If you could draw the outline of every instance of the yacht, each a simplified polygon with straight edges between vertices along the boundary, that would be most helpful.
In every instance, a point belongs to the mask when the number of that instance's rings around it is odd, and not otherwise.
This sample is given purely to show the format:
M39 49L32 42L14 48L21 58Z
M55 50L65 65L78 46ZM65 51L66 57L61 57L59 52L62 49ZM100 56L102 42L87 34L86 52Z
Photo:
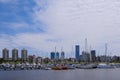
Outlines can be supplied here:
M81 69L92 69L97 68L97 64L91 63L87 64L82 64L78 67L76 68Z
M102 69L110 69L115 68L115 67L109 64L105 63L99 63L97 66L97 68Z

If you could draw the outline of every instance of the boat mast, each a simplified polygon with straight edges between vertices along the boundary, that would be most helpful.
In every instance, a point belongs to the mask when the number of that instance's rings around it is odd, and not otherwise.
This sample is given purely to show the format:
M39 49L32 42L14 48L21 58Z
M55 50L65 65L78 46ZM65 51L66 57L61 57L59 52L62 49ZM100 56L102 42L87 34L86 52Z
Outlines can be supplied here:
M87 54L88 50L87 46L88 46L87 42L87 38L85 38L85 51Z
M74 57L73 54L74 56L73 46L72 44L72 49L71 53L72 57Z
M62 57L63 47L61 47L61 61L63 64L63 58L62 60L63 55Z
M85 55L88 55L89 55L89 56L87 56L87 60L84 60L88 63L90 60L90 52L89 54L88 47L87 38L85 38Z
M56 53L56 45L55 47L55 65L56 63L57 56Z
M90 47L90 62L92 62L91 50L91 44Z
M107 62L107 46L108 46L106 42L105 47L105 62Z

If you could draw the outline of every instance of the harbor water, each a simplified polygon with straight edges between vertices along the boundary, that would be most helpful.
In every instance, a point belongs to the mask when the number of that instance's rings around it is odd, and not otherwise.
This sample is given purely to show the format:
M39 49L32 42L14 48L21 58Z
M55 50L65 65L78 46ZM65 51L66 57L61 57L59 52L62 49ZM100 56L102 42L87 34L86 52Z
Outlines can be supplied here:
M83 69L67 70L24 70L8 71L0 71L0 80L120 80L120 69L118 68L116 69Z

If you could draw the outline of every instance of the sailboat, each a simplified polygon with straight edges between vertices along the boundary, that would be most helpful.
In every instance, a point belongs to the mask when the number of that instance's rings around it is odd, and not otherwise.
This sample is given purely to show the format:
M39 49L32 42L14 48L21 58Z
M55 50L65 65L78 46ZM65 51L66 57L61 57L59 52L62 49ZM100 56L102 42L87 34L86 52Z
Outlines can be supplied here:
M116 68L110 64L109 63L107 60L106 56L107 52L107 44L105 44L105 63L99 63L97 67L97 68L102 69L109 69Z
M78 66L79 69L90 69L97 68L97 64L93 63L92 64L90 59L90 61L86 61L85 59L85 63ZM84 55L90 55L87 47L88 47L87 42L87 37L85 40L85 51L83 51L84 53ZM89 58L91 59L91 55Z
M111 65L108 63L109 64L105 63L99 63L97 67L97 68L102 69L110 69L115 68L115 67Z

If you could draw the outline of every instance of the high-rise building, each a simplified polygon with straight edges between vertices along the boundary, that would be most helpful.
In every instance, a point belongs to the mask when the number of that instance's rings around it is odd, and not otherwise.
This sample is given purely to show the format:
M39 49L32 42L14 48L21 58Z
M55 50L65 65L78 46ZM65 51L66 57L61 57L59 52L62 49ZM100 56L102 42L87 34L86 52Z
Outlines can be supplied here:
M84 62L89 62L90 60L90 54L88 52L84 51L82 53L82 58Z
M55 52L51 52L50 54L51 60L55 59Z
M59 60L59 52L56 52L56 60Z
M13 49L12 52L12 60L14 61L18 60L18 49Z
M79 53L80 52L79 49L79 45L76 45L75 48L75 55L76 61L79 61L80 56Z
M96 51L95 50L91 50L91 61L94 62L96 61Z
M2 51L3 60L9 60L9 50L6 48L5 47Z
M26 49L22 49L21 52L21 57L22 61L27 61L27 50Z
M62 50L61 55L61 60L64 60L65 56L65 54Z

